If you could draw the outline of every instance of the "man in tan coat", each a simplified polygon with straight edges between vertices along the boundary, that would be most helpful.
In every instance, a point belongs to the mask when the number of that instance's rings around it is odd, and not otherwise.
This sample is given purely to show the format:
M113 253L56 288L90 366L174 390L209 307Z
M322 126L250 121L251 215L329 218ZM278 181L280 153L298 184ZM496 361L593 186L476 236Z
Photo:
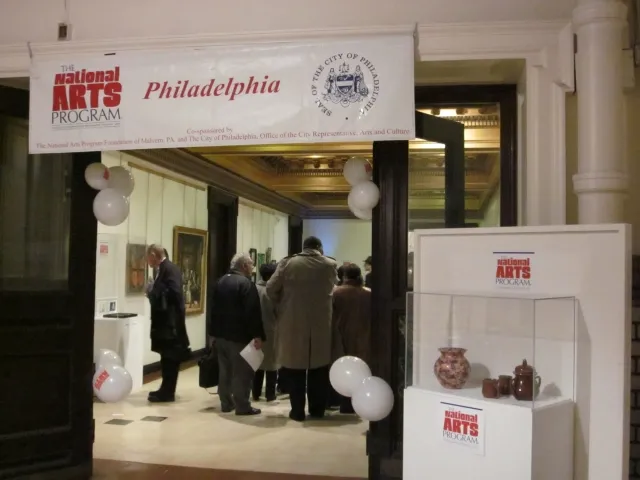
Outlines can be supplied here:
M317 237L309 237L303 242L303 252L283 259L278 265L275 273L267 283L266 289L269 296L276 305L278 316L278 359L289 390L291 407L289 418L298 421L305 421L305 395L309 401L309 416L316 418L323 418L325 412L329 391L329 370L332 358L332 293L337 280L337 261L323 255L322 242Z

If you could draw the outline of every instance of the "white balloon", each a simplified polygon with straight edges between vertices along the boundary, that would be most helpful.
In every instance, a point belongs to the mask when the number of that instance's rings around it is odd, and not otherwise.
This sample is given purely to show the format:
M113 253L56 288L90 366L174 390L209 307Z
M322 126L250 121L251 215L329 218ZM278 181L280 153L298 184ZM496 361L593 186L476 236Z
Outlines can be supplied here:
M106 365L99 368L94 375L92 384L94 393L100 400L106 403L115 403L124 400L131 392L133 384L132 377L126 369L118 365Z
M88 185L92 188L96 190L102 190L108 187L109 173L109 169L101 163L97 162L95 163L89 164L85 170L85 179Z
M351 400L354 411L362 418L371 422L379 421L385 418L391 413L394 403L394 395L390 386L383 379L373 376L365 379L357 388L354 392Z
M371 165L366 159L357 157L351 157L345 164L343 168L343 174L348 183L353 186L361 182L371 180Z
M356 388L361 384L363 380L371 375L371 371L367 364L362 360L353 356L343 356L334 362L330 370L330 382L334 389L340 394L347 397L351 397Z
M119 192L126 197L130 196L134 189L135 181L131 171L121 166L117 166L109 168L109 174L108 187Z
M353 207L351 200L352 198L350 195L348 198L348 205L349 209L358 219L367 220L371 220L373 214L372 210L361 210Z
M109 226L115 226L121 224L128 217L129 211L129 201L123 194L111 188L107 188L99 192L96 196L93 203L93 211L96 218L100 223Z
M370 181L365 181L359 183L352 188L350 192L348 201L354 210L366 211L371 210L378 204L380 193L377 185Z
M94 362L98 368L108 365L113 365L124 366L121 357L115 352L111 350L107 349L100 349L95 356Z

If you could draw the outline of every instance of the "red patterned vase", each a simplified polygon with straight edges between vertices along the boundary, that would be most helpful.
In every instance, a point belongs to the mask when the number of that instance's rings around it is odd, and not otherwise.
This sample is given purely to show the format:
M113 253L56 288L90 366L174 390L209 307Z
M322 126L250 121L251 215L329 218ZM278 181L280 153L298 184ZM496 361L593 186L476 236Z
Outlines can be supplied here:
M439 382L444 388L451 389L460 389L465 385L470 373L470 365L468 361L465 357L466 349L449 347L450 348L439 348L441 354L434 365L434 373Z

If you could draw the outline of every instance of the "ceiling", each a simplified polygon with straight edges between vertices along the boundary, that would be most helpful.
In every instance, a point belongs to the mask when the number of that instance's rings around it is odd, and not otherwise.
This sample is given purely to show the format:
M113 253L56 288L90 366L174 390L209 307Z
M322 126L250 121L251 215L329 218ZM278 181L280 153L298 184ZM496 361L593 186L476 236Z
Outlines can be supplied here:
M346 199L351 188L342 175L343 164L352 156L366 157L372 163L372 143L355 143L343 144L328 143L324 144L239 146L233 147L202 147L186 149L187 151L276 193L298 204L312 216L350 217ZM466 219L482 219L489 200L499 185L499 114L494 106L487 106L479 108L430 110L424 110L465 124L465 159ZM410 143L409 206L411 218L442 220L444 204L444 151L442 145L417 140Z

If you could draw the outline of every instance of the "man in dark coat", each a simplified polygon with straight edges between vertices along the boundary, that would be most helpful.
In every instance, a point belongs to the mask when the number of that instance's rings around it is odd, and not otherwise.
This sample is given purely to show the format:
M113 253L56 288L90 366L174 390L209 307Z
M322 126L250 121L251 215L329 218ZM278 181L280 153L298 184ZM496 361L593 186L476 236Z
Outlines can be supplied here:
M209 315L207 326L208 335L214 338L220 369L218 392L223 412L228 413L235 409L236 415L255 415L262 412L251 406L250 399L253 384L254 372L252 368L239 353L252 341L257 350L262 348L262 344L266 339L262 321L261 304L256 286L250 279L253 268L252 258L245 254L236 254L231 261L230 272L219 279L213 288L211 304L208 309Z
M160 389L149 393L148 400L155 403L160 402L174 402L180 363L188 359L190 352L190 344L186 329L185 312L181 273L177 266L168 260L165 249L159 245L150 245L147 250L147 260L149 265L157 271L157 275L147 292L151 308L151 350L159 354L161 358L162 383Z

